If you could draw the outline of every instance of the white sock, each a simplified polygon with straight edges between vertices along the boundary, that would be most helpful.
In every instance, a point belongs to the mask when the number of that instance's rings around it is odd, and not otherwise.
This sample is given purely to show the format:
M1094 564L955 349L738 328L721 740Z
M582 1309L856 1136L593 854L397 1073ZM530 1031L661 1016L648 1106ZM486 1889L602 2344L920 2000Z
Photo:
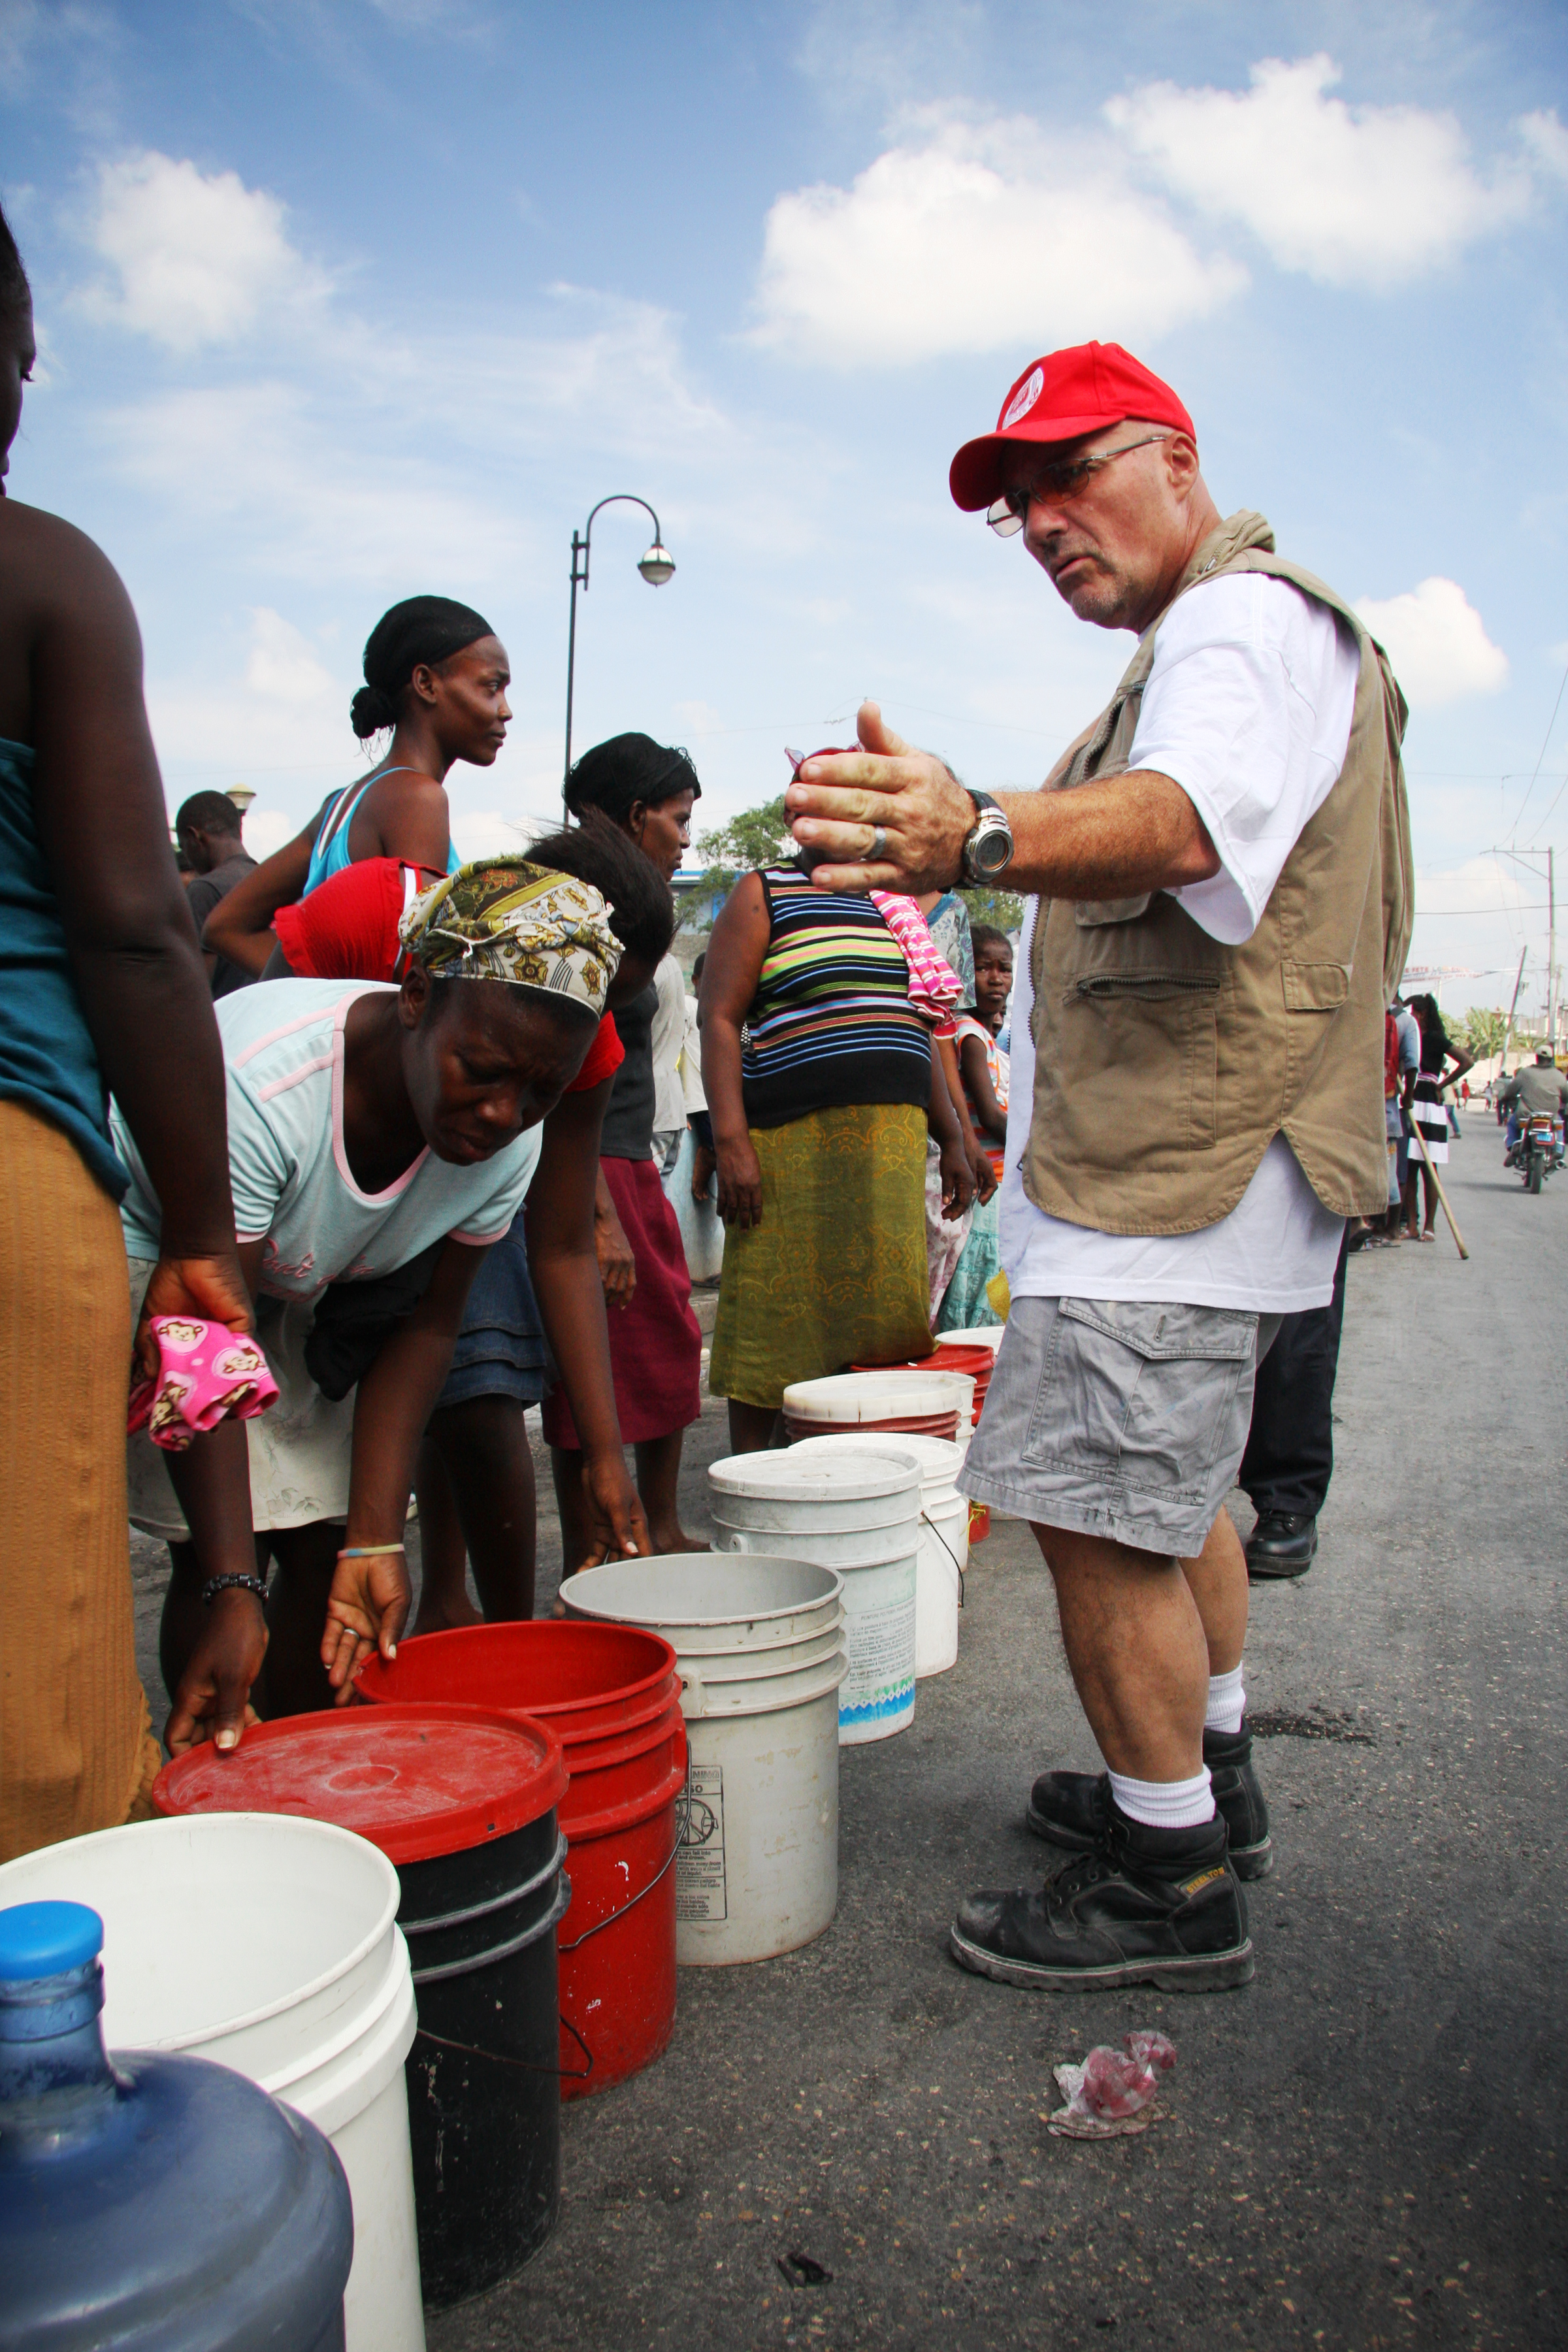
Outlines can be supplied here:
M1244 1714L1246 1695L1243 1686L1243 1664L1239 1662L1237 1667L1230 1673L1209 1677L1205 1728L1232 1733L1239 1732Z
M1178 1829L1207 1823L1214 1818L1215 1810L1211 1790L1209 1770L1205 1765L1190 1780L1153 1784L1110 1772L1109 1776L1114 1799L1122 1812L1138 1822L1162 1829Z

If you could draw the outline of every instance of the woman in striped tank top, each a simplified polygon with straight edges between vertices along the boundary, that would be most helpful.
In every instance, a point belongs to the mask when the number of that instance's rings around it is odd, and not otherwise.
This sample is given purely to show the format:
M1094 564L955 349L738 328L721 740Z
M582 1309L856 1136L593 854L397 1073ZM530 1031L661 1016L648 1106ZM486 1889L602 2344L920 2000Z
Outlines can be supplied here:
M728 1227L709 1387L729 1398L731 1444L738 1452L770 1444L785 1386L866 1359L893 1360L931 1352L923 1195L928 1127L942 1145L944 1195L967 1205L972 1181L968 1160L927 1023L910 1003L905 953L869 898L822 893L793 862L749 874L735 887L714 926L700 994L704 1078L718 1163L720 1214Z

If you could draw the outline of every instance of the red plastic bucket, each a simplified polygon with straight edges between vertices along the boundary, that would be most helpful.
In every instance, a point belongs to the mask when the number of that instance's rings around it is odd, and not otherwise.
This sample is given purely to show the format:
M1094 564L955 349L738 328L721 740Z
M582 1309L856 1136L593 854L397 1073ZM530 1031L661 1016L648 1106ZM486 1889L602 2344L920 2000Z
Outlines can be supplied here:
M570 1782L559 1808L573 1888L572 1912L560 1949L562 2096L586 2096L639 2071L662 2053L673 2033L676 2002L676 1808L686 1776L687 1747L675 1651L658 1636L635 1628L570 1620L502 1622L405 1640L394 1663L373 1658L355 1688L365 1702L424 1700L473 1706L542 1721L561 1738ZM592 2053L592 2071L582 2076L584 2047Z

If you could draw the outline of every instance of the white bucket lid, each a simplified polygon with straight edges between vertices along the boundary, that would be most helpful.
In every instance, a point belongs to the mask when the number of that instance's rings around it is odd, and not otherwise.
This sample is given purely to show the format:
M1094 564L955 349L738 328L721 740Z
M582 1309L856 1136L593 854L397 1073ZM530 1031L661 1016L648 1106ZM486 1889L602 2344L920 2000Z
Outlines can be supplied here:
M850 1431L834 1431L814 1437L796 1440L786 1451L820 1461L848 1450L863 1454L874 1446L879 1454L912 1460L919 1465L922 1489L951 1487L963 1462L966 1447L952 1441L915 1433L887 1432L863 1437Z
M827 1504L910 1496L919 1486L919 1468L908 1456L850 1438L849 1449L828 1458L804 1458L798 1446L725 1457L709 1466L709 1481L721 1496Z
M850 1423L957 1411L962 1426L973 1418L973 1377L948 1372L881 1371L836 1375L787 1386L784 1394L784 1412L800 1420Z

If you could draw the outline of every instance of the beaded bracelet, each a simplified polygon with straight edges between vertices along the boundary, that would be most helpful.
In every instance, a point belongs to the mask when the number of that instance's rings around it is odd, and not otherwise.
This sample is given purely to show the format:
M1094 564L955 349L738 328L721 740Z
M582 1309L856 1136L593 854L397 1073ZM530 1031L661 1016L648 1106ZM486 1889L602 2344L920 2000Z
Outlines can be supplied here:
M266 1580L256 1573L228 1573L208 1579L200 1591L203 1603L209 1606L218 1593L227 1589L243 1589L248 1591L264 1603L267 1593Z
M402 1542L345 1548L336 1553L337 1559L374 1557L405 1552L405 1547Z

